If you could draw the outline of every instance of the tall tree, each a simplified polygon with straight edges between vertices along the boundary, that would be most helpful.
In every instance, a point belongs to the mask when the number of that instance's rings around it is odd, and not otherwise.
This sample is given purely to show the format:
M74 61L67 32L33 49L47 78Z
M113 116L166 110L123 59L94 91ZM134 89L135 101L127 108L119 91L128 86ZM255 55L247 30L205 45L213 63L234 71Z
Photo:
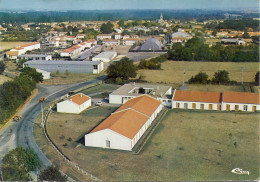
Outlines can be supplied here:
M38 180L41 181L67 181L67 177L68 178L66 175L62 175L60 171L59 172L59 168L52 165L48 167L45 170L41 171L38 177Z
M100 29L102 33L109 34L113 32L113 24L109 21L106 23L102 24Z
M12 150L7 154L4 156L3 160L2 169L2 173L4 181L25 181L32 180L31 176L30 176L29 172L34 171L39 167L41 166L40 160L38 159L37 155L32 149L28 148L25 149L21 147L17 147L17 148Z
M35 68L25 67L22 71L21 75L27 75L31 77L36 83L41 82L43 81L43 77L42 73L38 73Z
M224 84L228 84L230 81L229 74L230 73L225 70L219 70L219 71L214 73L214 76L212 80L213 83Z
M117 23L119 27L124 27L125 25L125 21L123 20L119 20L119 22Z
M197 76L196 74L194 78L193 75L189 81L189 83L196 83L203 84L207 84L209 80L208 79L208 75L206 73L202 72L198 73Z
M136 71L137 69L135 65L134 66L133 61L126 57L124 57L120 61L116 62L111 63L107 69L108 78L110 78L114 80L117 78L120 78L125 81L129 80L130 76L132 78L136 77L137 73Z

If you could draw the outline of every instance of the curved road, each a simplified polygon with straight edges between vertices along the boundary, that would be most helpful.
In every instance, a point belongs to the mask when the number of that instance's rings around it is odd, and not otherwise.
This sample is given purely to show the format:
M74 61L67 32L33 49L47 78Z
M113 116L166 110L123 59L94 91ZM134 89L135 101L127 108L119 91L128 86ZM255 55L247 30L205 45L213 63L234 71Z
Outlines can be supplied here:
M39 158L42 162L43 167L49 166L51 163L39 148L34 139L33 134L33 125L34 121L38 115L41 111L41 107L38 100L42 97L46 97L47 101L43 104L43 108L49 104L53 101L63 96L69 92L75 90L82 88L86 86L97 82L105 79L105 75L96 79L82 83L66 85L51 86L41 85L37 85L38 93L34 99L23 109L22 114L22 119L18 122L13 122L7 127L2 131L0 133L0 161L2 160L3 156L7 153L12 149L18 147L16 146L28 147L32 148L37 154Z

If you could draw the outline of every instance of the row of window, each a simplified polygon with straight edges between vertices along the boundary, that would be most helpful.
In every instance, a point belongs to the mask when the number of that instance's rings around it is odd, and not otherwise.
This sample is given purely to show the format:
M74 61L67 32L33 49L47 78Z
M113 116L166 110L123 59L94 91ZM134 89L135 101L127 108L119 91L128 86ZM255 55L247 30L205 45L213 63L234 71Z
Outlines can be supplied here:
M205 109L205 104L199 104L199 109L203 110ZM198 105L196 103L192 103L192 109L198 109L196 106ZM243 111L248 111L248 105L243 105ZM208 104L208 109L211 110L213 109L213 104ZM226 104L226 106L225 110L230 111L230 105L228 104ZM184 103L184 109L189 109L188 104L189 103ZM239 111L239 105L235 105L235 111ZM221 104L218 104L217 106L217 110L221 110ZM176 102L176 108L180 108L180 103ZM256 106L253 106L252 109L252 111L256 111Z

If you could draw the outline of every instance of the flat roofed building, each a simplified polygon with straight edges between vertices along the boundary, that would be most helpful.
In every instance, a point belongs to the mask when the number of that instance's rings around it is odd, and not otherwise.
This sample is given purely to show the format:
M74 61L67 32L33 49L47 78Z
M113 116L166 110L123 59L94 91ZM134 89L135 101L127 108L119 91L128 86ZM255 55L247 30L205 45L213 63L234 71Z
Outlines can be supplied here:
M100 124L85 136L85 146L106 148L124 150L131 151L135 145L139 140L145 132L151 125L153 121L162 109L162 103L148 95L143 95L136 98L133 98L123 105Z
M17 61L15 62L17 62L21 59L36 60L52 60L52 55L42 54L44 55L32 54L22 54L24 55L20 55L17 57Z
M162 102L165 106L171 107L172 89L172 87L171 86L159 85L145 84L137 83L129 83L131 84L126 84L122 86L110 94L109 95L109 103L114 104L121 104L125 103L129 99L137 97L141 95L146 94L151 96Z
M188 91L174 90L172 100L172 108L188 109L192 109L211 110L221 110L221 93L219 92L210 92L192 91Z
M105 45L112 46L116 45L120 45L120 40L112 39L105 39L101 41L103 42L102 43Z
M237 92L225 92L223 93L222 102L222 110L231 111L249 111L253 112L258 111L260 110L260 97L259 93L255 93Z
M117 53L115 52L103 52L99 54L92 58L92 61L96 61L109 62L114 59L117 55Z
M60 72L66 72L66 70L67 70L72 73L90 73L97 74L101 72L104 68L103 67L103 62L97 61L28 61L24 63L23 67L29 67L36 68L50 72L56 72L57 70Z
M78 94L72 96L67 98L67 99L61 102L57 103L57 112L68 113L73 113L77 114L81 112L91 106L91 98L88 96L82 93L78 93Z

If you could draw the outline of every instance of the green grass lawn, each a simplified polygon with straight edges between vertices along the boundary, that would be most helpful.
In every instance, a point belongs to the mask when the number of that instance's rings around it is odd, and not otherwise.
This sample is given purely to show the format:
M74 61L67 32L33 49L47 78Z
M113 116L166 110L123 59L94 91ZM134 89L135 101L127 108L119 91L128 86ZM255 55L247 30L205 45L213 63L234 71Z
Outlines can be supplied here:
M259 176L259 137L258 133L259 123L259 113L241 113L209 112L193 112L177 110L169 110L164 118L155 130L151 137L145 145L141 152L137 155L131 152L127 152L85 147L77 142L80 138L108 116L112 112L117 108L114 107L99 107L94 109L85 111L79 115L69 114L52 113L47 124L48 132L50 136L56 144L70 159L78 164L87 171L106 181L174 181L215 180L256 180ZM230 172L235 168L242 168L243 170L250 171L250 175L238 175ZM64 146L65 142L68 145Z

